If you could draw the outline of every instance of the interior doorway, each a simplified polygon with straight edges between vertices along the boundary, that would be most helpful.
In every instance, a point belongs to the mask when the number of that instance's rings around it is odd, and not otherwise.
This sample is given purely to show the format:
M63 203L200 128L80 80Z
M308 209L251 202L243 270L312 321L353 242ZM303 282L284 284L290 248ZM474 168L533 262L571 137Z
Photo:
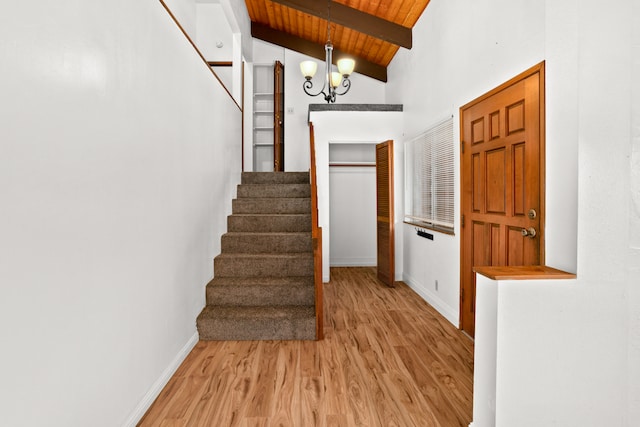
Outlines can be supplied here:
M376 266L376 212L375 143L362 141L329 141L329 179L330 249L330 266L334 267L351 266Z

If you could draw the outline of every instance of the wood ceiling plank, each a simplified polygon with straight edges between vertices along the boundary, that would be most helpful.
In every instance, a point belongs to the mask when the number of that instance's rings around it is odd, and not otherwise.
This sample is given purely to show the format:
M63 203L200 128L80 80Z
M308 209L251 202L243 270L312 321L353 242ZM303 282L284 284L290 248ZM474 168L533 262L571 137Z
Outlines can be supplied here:
M324 62L325 56L324 45L319 44L284 32L273 29L266 25L255 22L251 22L251 31L252 37L287 48L318 59ZM387 82L387 70L385 66L382 66L361 57L356 57L334 48L333 54L334 62L343 57L352 57L356 62L356 73L366 75L383 82Z
M331 21L341 25L396 45L411 49L412 45L412 31L411 29L368 13L361 12L361 11L336 2L331 2ZM325 3L312 0L273 0L271 1L301 11L310 15L326 19L327 15L327 9Z
M405 2L401 2L397 10L399 14L398 16L398 20L394 21L398 24L413 28L413 27L418 21L429 4L429 0L419 0L421 1ZM408 8L405 10L404 8Z

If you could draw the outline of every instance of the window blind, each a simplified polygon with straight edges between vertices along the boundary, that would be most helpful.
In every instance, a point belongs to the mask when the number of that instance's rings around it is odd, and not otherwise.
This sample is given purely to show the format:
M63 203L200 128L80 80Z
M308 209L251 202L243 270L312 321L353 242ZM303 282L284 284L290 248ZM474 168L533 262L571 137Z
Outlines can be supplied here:
M413 139L405 142L405 222L453 233L454 227L454 152L453 129L453 116L435 125Z

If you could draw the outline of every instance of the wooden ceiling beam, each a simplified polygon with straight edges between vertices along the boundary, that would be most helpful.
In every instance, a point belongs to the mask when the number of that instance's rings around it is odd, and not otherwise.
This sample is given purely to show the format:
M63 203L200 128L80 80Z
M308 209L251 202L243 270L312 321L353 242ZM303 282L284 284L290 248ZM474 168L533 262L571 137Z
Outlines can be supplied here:
M330 8L330 17L332 22L379 39L409 49L412 47L412 30L397 24L344 5L333 1L332 0ZM271 0L271 1L326 20L327 18L327 6L324 2L320 2L316 0Z
M251 32L252 36L267 42L281 46L318 59L325 62L325 53L324 46L271 28L265 25L254 22L251 22ZM365 75L383 82L387 81L387 68L358 57L354 57L334 48L333 55L334 63L343 57L350 57L356 61L355 73Z

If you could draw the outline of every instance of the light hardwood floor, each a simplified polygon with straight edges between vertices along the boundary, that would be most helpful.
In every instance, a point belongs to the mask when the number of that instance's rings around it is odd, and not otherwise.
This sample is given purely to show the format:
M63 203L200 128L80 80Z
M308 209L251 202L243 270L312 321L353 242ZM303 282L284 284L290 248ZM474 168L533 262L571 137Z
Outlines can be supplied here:
M324 285L325 337L324 341L251 341L199 342L180 367L138 426L210 426L273 427L280 426L303 427L311 426L340 427L352 426L445 427L469 426L472 411L473 343L402 282L389 289L376 280L374 268L331 268L331 282Z

